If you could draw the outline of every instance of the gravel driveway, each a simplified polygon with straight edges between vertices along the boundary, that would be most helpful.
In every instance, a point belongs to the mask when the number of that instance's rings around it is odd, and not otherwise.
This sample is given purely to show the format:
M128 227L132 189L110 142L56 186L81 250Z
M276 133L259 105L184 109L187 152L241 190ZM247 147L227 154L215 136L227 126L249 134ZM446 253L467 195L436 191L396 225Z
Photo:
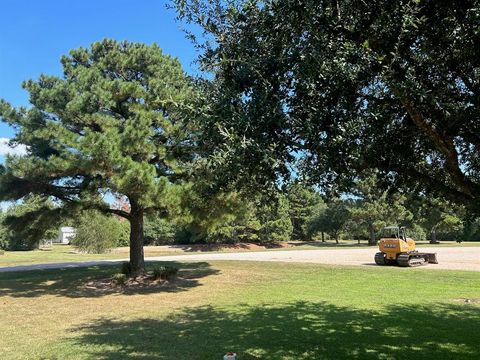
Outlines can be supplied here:
M240 260L263 261L302 262L335 265L349 265L368 266L375 265L373 258L378 249L374 248L367 248L363 249L333 249L311 250L276 251L254 252L230 253L204 254L188 255L182 259L188 260L208 261L209 260ZM468 247L462 248L454 247L446 248L420 248L419 251L424 252L436 252L438 258L439 264L432 264L420 268L480 271L480 247ZM183 256L163 256L163 257L148 258L154 260L172 261L181 260Z
M145 258L148 261L195 261L228 260L267 261L296 262L314 263L336 265L370 266L375 265L373 259L374 255L378 250L375 248L367 248L363 249L336 249L269 251L232 253L207 253L187 255L179 255L152 257ZM466 247L462 248L458 247L440 247L435 248L424 248L418 249L423 252L437 252L439 264L431 264L419 268L423 269L440 269L457 270L480 271L480 247ZM78 262L43 264L18 266L6 267L0 268L0 272L47 269L52 269L78 267L85 267L97 265L114 264L118 264L126 259L121 260L113 260Z

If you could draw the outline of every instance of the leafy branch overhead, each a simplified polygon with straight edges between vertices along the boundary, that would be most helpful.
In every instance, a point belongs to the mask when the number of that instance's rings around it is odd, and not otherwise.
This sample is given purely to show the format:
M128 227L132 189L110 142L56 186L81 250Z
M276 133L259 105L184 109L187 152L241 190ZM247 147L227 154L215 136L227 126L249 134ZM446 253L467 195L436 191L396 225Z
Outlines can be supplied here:
M414 1L364 1L360 0L324 1L266 1L176 0L175 5L182 20L200 25L205 32L204 41L197 37L199 47L203 50L200 60L204 68L215 73L213 97L215 106L226 115L226 126L248 142L258 144L265 158L274 157L277 162L253 161L251 172L284 176L293 155L297 153L302 162L301 170L316 184L348 190L354 186L357 172L369 169L380 169L380 178L394 187L444 196L479 213L480 179L480 70L480 4L477 0L444 2L434 0ZM250 147L252 159L262 159L258 149Z

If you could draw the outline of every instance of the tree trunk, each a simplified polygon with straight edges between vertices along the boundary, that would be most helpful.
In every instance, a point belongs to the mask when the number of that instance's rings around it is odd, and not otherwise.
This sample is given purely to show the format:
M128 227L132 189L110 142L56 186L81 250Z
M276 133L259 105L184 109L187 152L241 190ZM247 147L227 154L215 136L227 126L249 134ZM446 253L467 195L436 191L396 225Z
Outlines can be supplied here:
M130 258L131 276L135 276L141 274L145 269L144 257L143 240L143 209L139 208L135 202L131 202L130 223Z
M370 233L370 237L368 243L369 246L374 246L376 245L376 241L375 230L372 225L369 229Z
M323 230L321 233L321 240L324 244L325 240L325 236Z
M339 235L337 234L335 234L335 238L336 244L339 244Z
M431 232L431 237L430 244L436 244L440 242L437 241L436 234L436 228L433 228Z

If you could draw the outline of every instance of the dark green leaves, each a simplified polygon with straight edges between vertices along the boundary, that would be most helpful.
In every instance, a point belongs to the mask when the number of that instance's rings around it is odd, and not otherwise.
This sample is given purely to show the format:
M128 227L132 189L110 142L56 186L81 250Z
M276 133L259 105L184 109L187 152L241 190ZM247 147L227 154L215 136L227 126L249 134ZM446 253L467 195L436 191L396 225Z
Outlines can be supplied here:
M223 127L229 130L236 143L225 141L233 158L248 158L242 164L242 171L247 174L263 174L259 181L267 182L287 177L294 150L303 160L302 171L318 184L326 186L336 185L347 191L355 183L358 172L368 169L381 169L380 175L394 186L440 194L460 203L475 207L480 193L480 137L480 86L480 4L477 0L445 2L432 0L422 1L235 1L233 13L222 1L192 1L175 1L183 20L197 23L205 29L207 41L200 44L204 50L200 59L206 70L214 72L212 110ZM240 146L242 138L246 139L247 148ZM261 161L271 157L274 161Z

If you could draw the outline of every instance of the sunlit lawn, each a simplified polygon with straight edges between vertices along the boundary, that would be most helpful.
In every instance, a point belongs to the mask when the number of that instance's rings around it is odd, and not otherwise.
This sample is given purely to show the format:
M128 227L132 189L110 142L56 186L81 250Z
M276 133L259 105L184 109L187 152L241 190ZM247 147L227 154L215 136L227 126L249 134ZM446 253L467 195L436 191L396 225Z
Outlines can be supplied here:
M480 289L480 272L430 271L425 269L337 267L308 264L244 262L181 263L180 279L174 284L155 290L126 293L102 294L87 291L82 286L88 278L108 276L117 270L113 267L74 269L0 274L0 359L145 359L220 360L227 351L237 351L240 359L287 359L296 360L319 359L480 359L480 353Z

